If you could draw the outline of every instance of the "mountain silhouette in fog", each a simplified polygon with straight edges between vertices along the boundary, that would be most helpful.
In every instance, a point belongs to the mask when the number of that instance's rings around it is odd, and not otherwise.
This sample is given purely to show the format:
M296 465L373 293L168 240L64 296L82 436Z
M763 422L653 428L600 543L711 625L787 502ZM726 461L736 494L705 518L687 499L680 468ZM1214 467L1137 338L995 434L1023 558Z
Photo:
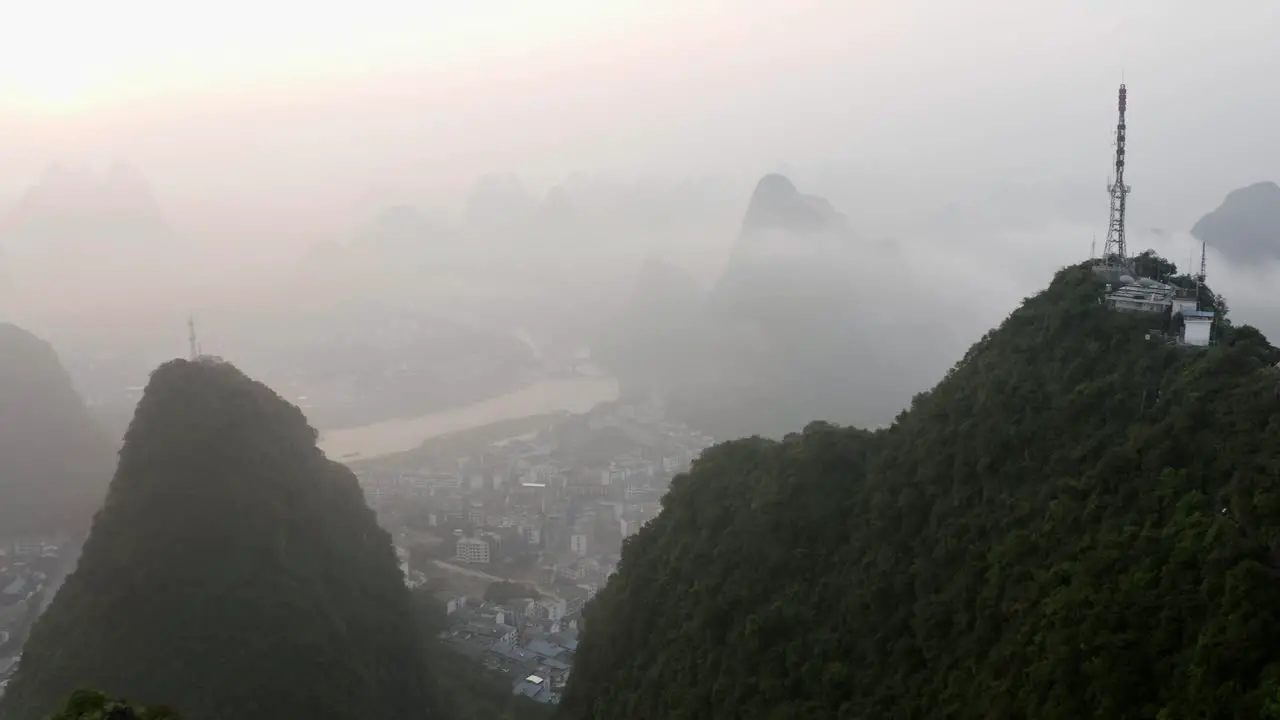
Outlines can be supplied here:
M816 294L826 301L829 292L837 292L852 279L859 239L850 227L848 220L824 198L802 194L788 178L779 174L768 174L761 179L753 192L727 266L713 293L714 302L725 311L767 312L760 303L776 308L781 303L793 303Z
M54 349L46 342L17 326L0 322L0 510L0 533L45 535L86 530L91 517L100 505L112 472L112 454L106 437L93 421Z
M779 229L795 233L809 233L839 228L847 224L845 217L834 209L830 202L818 196L802 194L788 178L780 174L771 173L761 179L752 195L743 223L745 230Z
M875 426L892 418L920 389L913 380L932 359L908 350L922 336L944 336L946 317L928 306L884 306L888 300L918 292L923 280L902 272L903 262L895 245L866 239L853 229L847 217L824 198L803 193L783 174L768 174L759 181L749 200L727 265L708 295L701 294L692 282L651 260L646 263L629 307L621 314L603 346L605 359L627 385L664 387L671 391L671 412L695 427L719 438L759 434L779 437L815 419Z
M72 168L57 164L50 165L10 206L0 219L0 245L22 256L68 253L88 253L95 256L149 249L171 239L172 233L151 187L145 178L127 164L115 163L106 172L99 174L84 168Z
M1280 259L1280 185L1266 180L1230 192L1218 208L1202 217L1192 228L1192 235L1213 247L1231 262L1246 264Z

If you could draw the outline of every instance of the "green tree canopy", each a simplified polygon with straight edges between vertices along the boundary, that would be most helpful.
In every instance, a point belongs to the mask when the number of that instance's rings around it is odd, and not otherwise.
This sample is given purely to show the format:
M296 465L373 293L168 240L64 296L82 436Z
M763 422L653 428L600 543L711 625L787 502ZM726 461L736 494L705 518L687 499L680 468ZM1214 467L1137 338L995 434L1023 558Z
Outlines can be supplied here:
M181 716L166 707L150 708L131 704L123 700L112 698L101 692L81 690L73 693L61 710L50 720L181 720Z
M408 594L387 533L379 527L351 471L327 459L315 445L316 434L298 409L228 364L176 360L156 369L138 406L103 508L97 515L76 567L32 630L19 667L0 703L0 716L8 720L38 720L76 689L95 688L132 699L171 704L192 720L243 720L247 718L422 718L435 716L420 645L416 639Z
M1100 301L1101 283L1085 265L1067 269L975 345L932 391L919 395L889 429L873 432L816 423L778 442L754 438L715 446L673 483L659 516L626 542L619 571L586 610L584 637L559 717L568 720L827 718L1121 719L1280 718L1280 492L1280 353L1252 328L1228 328L1209 349L1195 350L1146 339L1154 317L1108 310Z

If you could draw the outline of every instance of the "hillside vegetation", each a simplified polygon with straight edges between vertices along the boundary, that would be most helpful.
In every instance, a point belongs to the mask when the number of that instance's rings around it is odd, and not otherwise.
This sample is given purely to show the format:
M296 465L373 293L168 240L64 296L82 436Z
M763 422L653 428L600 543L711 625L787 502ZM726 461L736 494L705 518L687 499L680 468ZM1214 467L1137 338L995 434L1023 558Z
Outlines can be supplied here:
M1280 354L1252 327L1229 328L1210 349L1190 350L1146 338L1165 319L1110 311L1100 304L1100 284L1086 266L1069 268L978 342L932 391L918 396L890 428L875 433L815 423L779 442L753 438L715 446L674 482L659 516L626 542L619 572L586 610L584 637L559 718L577 720L864 718L1078 719L1083 718L1280 718L1280 391Z
M0 702L0 716L8 720L34 720L45 717L75 690L90 689L148 704L175 707L187 720L243 720L247 718L419 718L436 716L408 597L387 533L378 526L350 470L325 458L315 445L316 434L298 409L227 364L174 360L155 370L124 441L117 472L75 569L31 632L20 667Z
M148 708L110 697L103 693L91 691L78 691L71 696L59 712L52 716L50 720L181 720L180 716L167 708Z

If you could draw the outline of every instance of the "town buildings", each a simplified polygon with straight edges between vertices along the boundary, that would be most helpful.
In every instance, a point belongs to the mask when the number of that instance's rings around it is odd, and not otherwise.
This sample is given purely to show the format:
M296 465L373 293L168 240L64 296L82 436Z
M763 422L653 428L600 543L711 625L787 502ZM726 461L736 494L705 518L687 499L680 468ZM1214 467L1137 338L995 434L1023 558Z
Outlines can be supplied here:
M457 559L464 563L483 564L488 564L491 560L490 547L488 542L482 539L470 537L460 537L456 542Z
M660 512L660 501L675 476L687 470L712 439L665 419L662 404L648 397L642 401L605 403L585 415L564 416L522 435L477 444L462 438L429 443L423 450L382 463L372 460L356 463L355 472L368 502L402 546L402 567L417 567L406 571L406 583L439 583L444 587L470 583L471 591L446 600L451 625L445 640L457 650L509 675L514 690L542 702L555 702L571 667L577 626L582 610L617 569L622 542ZM499 604L484 601L485 588L501 579L532 588L530 597ZM414 560L414 552L426 555L426 562Z

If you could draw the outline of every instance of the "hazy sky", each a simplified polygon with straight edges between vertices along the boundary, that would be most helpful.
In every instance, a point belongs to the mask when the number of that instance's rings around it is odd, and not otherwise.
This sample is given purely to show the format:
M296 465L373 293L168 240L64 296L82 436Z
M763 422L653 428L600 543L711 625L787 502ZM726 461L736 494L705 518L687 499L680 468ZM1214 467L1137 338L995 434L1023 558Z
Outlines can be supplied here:
M1081 140L1106 135L1105 115L1122 72L1134 89L1135 142L1151 148L1192 140L1191 162L1265 141L1278 90L1266 81L1275 67L1280 7L1265 0L1229 0L1212 4L1187 0L971 0L964 2L816 0L608 0L311 3L271 2L166 3L155 0L64 0L9 8L0 35L0 91L10 123L22 123L28 161L62 147L136 156L167 165L182 159L169 153L243 147L240 163L270 149L292 162L304 151L326 151L314 160L370 173L375 165L442 166L452 173L482 163L552 173L599 166L695 164L749 166L780 162L869 161L1027 169L1040 161L1071 162ZM1088 162L1104 171L1095 151Z
M1134 250L1150 241L1182 262L1191 243L1182 233L1234 188L1280 175L1280 42L1280 4L1270 0L649 0L363 0L359 2L90 0L9 3L0 19L0 204L18 196L50 161L99 168L123 159L146 175L177 234L232 264L200 264L181 258L157 273L168 284L138 291L137 304L168 308L179 290L227 297L254 283L286 295L292 292L263 258L294 260L320 239L349 239L386 196L455 214L479 175L518 172L536 193L578 171L660 176L673 181L710 174L741 189L742 207L757 177L784 167L803 191L827 196L861 232L904 240L909 269L969 298L974 340L1063 264L1085 258L1090 237L1105 233L1116 85L1129 84L1129 181ZM1274 281L1251 268L1211 269L1236 309L1270 306ZM63 280L39 284L49 297L98 326L103 292ZM85 265L80 274L106 283L115 300L132 290L129 282ZM724 255L736 231L699 239ZM189 276L204 270L203 290L193 291ZM565 273L594 274L557 259Z
M303 3L281 0L168 3L151 0L66 0L9 7L0 29L0 199L14 195L51 159L100 165L125 158L149 176L177 225L242 245L295 244L346 234L359 198L372 187L393 187L421 199L456 205L479 173L515 170L542 187L576 170L619 169L668 175L710 172L748 179L774 167L847 167L888 177L943 178L942 187L1051 182L1101 188L1106 182L1116 86L1123 76L1131 87L1130 154L1134 211L1154 225L1186 226L1235 186L1275 176L1278 46L1280 4L1259 0L1001 0L864 2L859 0L587 0ZM922 203L940 186L921 184Z

